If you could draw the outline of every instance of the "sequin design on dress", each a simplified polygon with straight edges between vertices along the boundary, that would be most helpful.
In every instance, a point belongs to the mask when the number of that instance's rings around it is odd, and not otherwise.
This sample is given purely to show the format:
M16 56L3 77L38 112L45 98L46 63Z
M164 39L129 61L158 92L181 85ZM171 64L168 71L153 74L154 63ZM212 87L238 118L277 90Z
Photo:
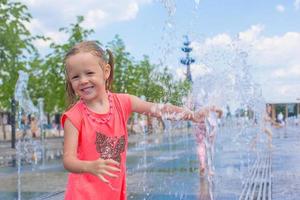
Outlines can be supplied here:
M121 153L125 151L125 135L122 136L118 138L119 137L109 137L99 132L96 132L96 143L95 141L97 152L100 153L100 157L103 159L112 159L118 162L121 162Z

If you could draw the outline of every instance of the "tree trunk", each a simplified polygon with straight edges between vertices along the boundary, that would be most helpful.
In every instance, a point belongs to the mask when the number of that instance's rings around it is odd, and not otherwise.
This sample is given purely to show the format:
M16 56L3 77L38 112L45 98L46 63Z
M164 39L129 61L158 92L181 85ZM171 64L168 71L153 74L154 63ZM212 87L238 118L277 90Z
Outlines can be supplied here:
M4 113L1 113L1 115L0 122L2 127L3 139L6 140L6 132L4 120Z

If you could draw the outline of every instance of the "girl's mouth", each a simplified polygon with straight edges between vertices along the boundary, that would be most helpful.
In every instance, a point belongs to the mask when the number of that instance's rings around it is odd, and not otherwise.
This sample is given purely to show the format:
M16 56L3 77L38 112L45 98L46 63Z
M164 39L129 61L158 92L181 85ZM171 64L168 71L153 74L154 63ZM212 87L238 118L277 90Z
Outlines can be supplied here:
M79 90L82 91L84 93L90 93L91 91L94 87L95 86L88 86L90 87L86 87Z

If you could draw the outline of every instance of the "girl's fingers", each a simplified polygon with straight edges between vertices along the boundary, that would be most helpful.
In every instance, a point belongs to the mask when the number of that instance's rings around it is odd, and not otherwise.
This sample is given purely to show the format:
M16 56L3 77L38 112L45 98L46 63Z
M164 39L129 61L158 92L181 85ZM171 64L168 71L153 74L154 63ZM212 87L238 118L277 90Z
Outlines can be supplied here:
M100 174L98 176L100 179L101 180L105 183L109 183L110 182L106 179Z
M104 175L112 178L118 178L119 176L110 172L106 170L102 170L101 173L100 173L97 175L103 182L108 183L110 182L104 177Z
M112 159L107 159L109 160L105 160L104 163L106 164L110 164L119 166L120 164L120 163Z
M104 174L112 178L116 178L119 176L108 171L104 170L102 174Z
M105 168L105 170L107 170L119 172L121 171L121 169L113 166L110 166L106 165Z
M193 118L193 113L187 113L184 118L184 120L194 119Z

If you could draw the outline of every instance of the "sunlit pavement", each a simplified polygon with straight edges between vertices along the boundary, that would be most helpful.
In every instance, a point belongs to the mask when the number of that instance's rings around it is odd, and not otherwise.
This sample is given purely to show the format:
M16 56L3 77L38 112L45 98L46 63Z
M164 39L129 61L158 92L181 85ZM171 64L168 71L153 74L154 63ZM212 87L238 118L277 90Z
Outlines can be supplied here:
M140 147L138 153L129 155L128 174L128 199L160 199L164 200L179 199L211 199L210 191L214 199L226 200L239 199L245 199L245 196L241 195L247 185L247 181L251 175L252 171L257 171L252 181L257 182L248 188L247 195L257 200L259 195L263 199L294 200L299 199L300 193L300 134L299 127L296 126L292 127L273 129L273 148L269 150L266 143L260 144L256 150L251 149L250 142L255 130L250 128L243 130L247 133L237 134L238 130L230 129L219 131L216 146L216 150L214 163L215 167L215 174L213 178L213 183L209 183L206 177L199 177L198 162L194 138L192 131L173 137L165 135L162 143L156 145L152 144ZM138 165L130 165L130 160L140 160ZM260 157L262 160L260 166L255 164ZM266 167L269 168L270 177L268 178ZM270 158L270 162L266 164L264 159ZM265 178L265 186L262 184ZM261 134L260 138L266 137Z
M277 200L293 200L300 199L300 126L295 126L291 127L287 127L285 131L284 129L280 130L274 131L274 138L273 143L275 148L274 149L272 158L273 162L272 168L273 172L272 180L273 184L272 191L272 199Z
M133 136L129 139L132 143L128 151L127 164L128 174L127 178L128 194L128 199L138 200L142 199L165 200L188 199L207 200L211 199L211 193L215 199L226 200L239 199L246 184L245 184L253 167L258 155L265 153L270 154L271 158L271 199L282 200L294 200L299 199L300 193L300 127L295 126L280 129L274 129L273 136L273 147L271 151L263 146L267 144L259 144L256 150L251 150L250 145L251 138L255 135L255 130L251 128L242 130L235 128L220 129L217 136L216 143L216 149L214 161L215 171L213 178L213 183L208 182L207 176L199 177L199 164L196 152L196 144L192 129L185 129L178 131L169 131L163 134L147 136ZM38 171L31 171L27 169L23 175L24 183L23 199L31 199L34 197L49 195L47 199L63 199L63 193L54 193L64 190L66 181L67 173L62 170L61 161L58 161L55 168ZM16 199L15 188L11 188L16 184L16 173L10 168L7 174L3 168L0 174L2 182L1 187L0 199ZM5 186L11 184L8 188ZM51 195L46 194L48 191ZM265 138L262 134L261 138Z
M162 199L166 200L177 199L210 199L210 191L212 192L215 199L237 199L242 189L241 182L242 177L241 168L245 168L247 164L245 160L251 159L249 153L243 149L241 145L234 145L233 139L235 138L234 132L227 132L219 133L216 144L216 150L214 163L215 167L215 173L212 184L209 183L206 176L200 178L199 171L199 163L196 152L196 144L192 129L184 133L174 136L165 134L163 143L158 145L152 144L147 147L140 147L139 153L134 156L139 157L140 161L138 165L132 166L128 165L128 172L129 176L127 181L128 185L128 199ZM135 158L131 154L129 160Z

